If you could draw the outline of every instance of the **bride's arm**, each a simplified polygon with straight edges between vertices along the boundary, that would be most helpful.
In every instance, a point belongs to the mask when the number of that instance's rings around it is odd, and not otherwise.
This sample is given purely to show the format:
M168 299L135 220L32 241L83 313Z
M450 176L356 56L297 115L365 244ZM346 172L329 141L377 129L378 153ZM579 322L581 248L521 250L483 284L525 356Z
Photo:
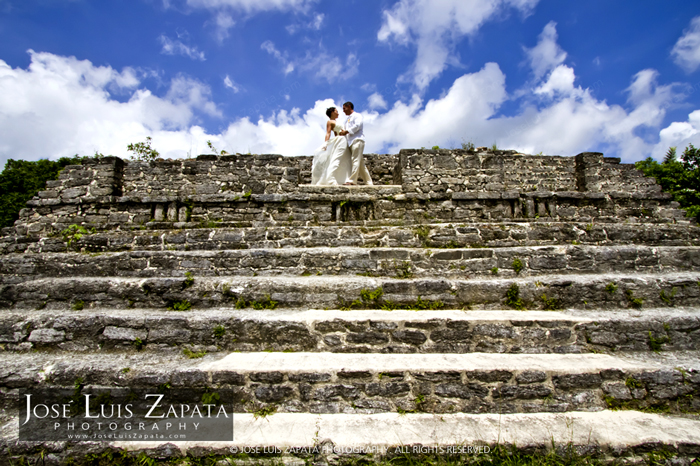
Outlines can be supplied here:
M332 130L333 130L334 124L330 119L327 123L326 127L326 131L325 140L326 142L330 139Z

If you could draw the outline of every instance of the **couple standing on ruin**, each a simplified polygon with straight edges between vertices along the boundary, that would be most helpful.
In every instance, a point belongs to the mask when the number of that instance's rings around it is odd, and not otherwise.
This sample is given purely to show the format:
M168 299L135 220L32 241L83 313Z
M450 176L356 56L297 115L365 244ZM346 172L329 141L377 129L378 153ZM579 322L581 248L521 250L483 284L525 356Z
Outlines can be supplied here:
M345 102L342 107L343 111L348 117L344 128L337 120L339 113L335 107L328 108L326 114L329 118L326 128L325 144L315 152L312 169L312 185L345 185L350 186L357 185L360 178L368 185L372 185L371 176L365 164L363 155L365 144L363 128L363 119L361 113L355 112L353 102Z

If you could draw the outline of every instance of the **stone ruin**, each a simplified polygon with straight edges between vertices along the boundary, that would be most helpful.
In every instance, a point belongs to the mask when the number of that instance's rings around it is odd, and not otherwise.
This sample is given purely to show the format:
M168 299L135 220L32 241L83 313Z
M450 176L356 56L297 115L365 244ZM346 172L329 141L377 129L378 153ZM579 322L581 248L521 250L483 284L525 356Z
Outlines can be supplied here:
M331 463L375 451L373 458L391 458L400 446L442 447L515 445L532 449L570 448L601 459L637 459L662 446L681 465L700 454L700 314L700 229L654 181L619 159L588 152L571 157L522 155L514 151L406 149L395 155L365 155L376 186L309 186L311 158L270 155L203 155L193 159L138 162L106 157L67 167L21 211L19 220L0 237L0 388L4 408L0 457L11 460L44 458L46 465L116 453L168 460L201 456L241 459L244 449L273 445L282 449L276 460ZM87 390L98 387L150 390L185 389L202 395L227 390L234 415L234 439L228 442L35 442L19 440L17 403L21 389Z

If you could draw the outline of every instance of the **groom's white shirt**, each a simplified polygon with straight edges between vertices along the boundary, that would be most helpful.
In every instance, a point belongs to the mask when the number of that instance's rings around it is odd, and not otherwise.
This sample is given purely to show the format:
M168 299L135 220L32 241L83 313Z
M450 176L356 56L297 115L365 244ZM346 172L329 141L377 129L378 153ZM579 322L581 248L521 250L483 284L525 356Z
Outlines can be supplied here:
M364 141L363 122L363 118L361 114L357 112L353 112L348 118L345 126L345 130L348 131L347 138L348 146L352 145L355 140L360 140Z

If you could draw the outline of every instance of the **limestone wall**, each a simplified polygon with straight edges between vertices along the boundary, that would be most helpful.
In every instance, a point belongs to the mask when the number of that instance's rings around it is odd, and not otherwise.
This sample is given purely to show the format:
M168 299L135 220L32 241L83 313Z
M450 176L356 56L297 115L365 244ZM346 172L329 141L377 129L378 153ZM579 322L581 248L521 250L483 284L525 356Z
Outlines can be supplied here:
M100 229L185 226L195 224L223 224L265 226L280 224L299 225L333 222L393 224L410 223L495 221L526 219L554 221L678 223L688 221L676 203L650 178L646 178L630 164L620 164L618 158L605 158L601 153L583 153L574 157L525 155L509 151L479 151L406 149L395 155L367 154L366 161L377 186L373 188L309 187L312 158L274 155L202 155L195 159L146 162L124 161L114 157L89 160L83 165L69 166L23 209L13 232L20 235L56 232L74 224Z

